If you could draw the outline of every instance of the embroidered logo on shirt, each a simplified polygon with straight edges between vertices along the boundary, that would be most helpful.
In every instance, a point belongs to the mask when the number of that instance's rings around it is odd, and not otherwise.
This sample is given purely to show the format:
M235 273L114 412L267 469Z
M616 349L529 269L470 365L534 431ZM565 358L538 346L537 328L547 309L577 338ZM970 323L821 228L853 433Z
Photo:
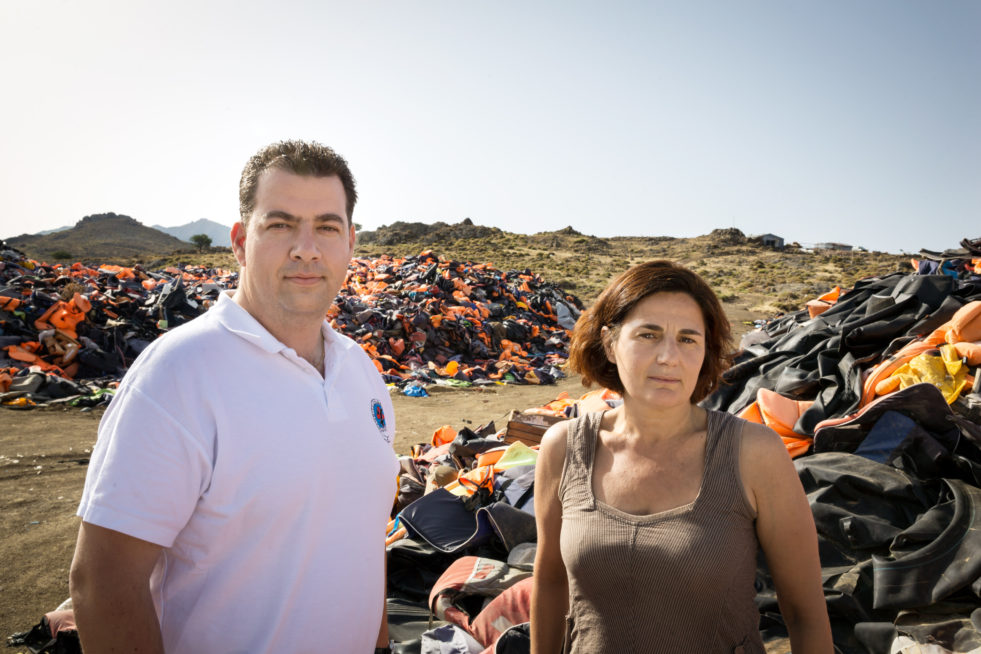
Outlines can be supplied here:
M373 399L371 405L371 413L374 421L386 442L390 442L390 438L386 431L386 419L382 405L378 399Z

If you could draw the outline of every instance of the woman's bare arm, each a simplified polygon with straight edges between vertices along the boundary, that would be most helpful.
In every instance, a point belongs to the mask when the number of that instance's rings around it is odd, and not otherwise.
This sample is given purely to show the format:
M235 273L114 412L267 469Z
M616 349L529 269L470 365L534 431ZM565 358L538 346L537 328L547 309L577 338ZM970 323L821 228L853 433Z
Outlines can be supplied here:
M559 545L562 507L558 495L558 489L564 463L568 420L552 426L543 437L536 468L534 500L538 536L531 605L531 654L553 654L561 651L565 630L565 617L568 610L568 583L566 569L561 557Z
M775 585L781 613L788 628L793 651L797 654L830 654L834 649L823 589L816 531L811 510L790 456L779 436L766 427L750 423L743 428L743 444L740 458L745 482L753 496L758 511L756 531Z

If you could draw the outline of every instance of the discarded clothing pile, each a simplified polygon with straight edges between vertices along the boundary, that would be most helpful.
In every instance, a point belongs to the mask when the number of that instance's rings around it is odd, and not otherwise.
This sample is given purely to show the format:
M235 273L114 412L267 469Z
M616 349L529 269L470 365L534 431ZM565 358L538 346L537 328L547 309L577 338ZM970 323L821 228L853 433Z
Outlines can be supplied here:
M147 271L138 266L128 267L105 265L95 268L76 263L69 265L39 263L0 242L0 405L23 408L56 402L87 406L108 402L128 364L163 331L192 319L207 309L221 291L237 284L237 273L197 267L168 268L158 271Z
M345 285L327 315L336 329L360 341L388 382L401 386L435 383L464 386L488 383L547 384L564 375L559 367L567 357L568 334L583 307L579 300L527 270L503 272L486 265L442 260L430 252L404 259L352 260ZM188 266L149 271L140 267L70 265L39 263L0 242L0 405L24 408L56 402L90 406L108 401L122 375L138 354L163 332L196 317L213 304L220 292L237 287L237 272Z
M899 274L864 280L847 292L832 291L796 314L772 321L743 338L741 351L720 388L701 403L703 407L728 411L770 426L782 436L797 468L817 525L825 593L838 651L857 654L907 652L924 643L939 647L932 652L966 652L981 648L981 397L977 391L981 356L981 280L970 262L955 274ZM760 564L758 601L762 614L761 631L770 637L786 634L764 562Z
M568 336L583 306L579 300L529 270L502 272L489 265L448 261L428 251L398 260L385 256L375 260L353 259L345 285L328 314L334 327L360 342L388 382L403 387L413 383L484 384L498 382L548 384L564 375L558 367L567 359Z
M533 498L537 446L506 438L507 428L497 430L493 423L473 429L444 426L435 431L431 443L415 446L411 455L402 457L394 519L388 525L388 612L391 637L398 643L394 651L404 653L456 652L478 654L528 652L531 579L537 538ZM549 404L523 412L524 417L540 417L544 425L589 411L603 410L620 403L617 394L601 389L574 400L564 393Z

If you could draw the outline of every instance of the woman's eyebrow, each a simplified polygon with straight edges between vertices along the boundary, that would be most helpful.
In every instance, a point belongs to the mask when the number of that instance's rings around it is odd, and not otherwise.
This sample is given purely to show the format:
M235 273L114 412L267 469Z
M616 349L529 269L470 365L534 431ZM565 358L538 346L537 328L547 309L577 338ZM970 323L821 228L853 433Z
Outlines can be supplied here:
M665 332L664 328L662 326L652 323L647 323L639 326L639 328L657 332ZM699 330L691 328L683 328L679 330L679 334L703 336L703 334Z

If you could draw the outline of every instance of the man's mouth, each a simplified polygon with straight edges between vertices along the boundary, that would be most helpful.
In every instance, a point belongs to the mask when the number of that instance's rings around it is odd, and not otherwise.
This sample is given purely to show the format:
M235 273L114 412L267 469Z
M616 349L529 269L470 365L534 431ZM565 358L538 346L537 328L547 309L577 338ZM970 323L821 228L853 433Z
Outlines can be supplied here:
M313 285L318 283L324 278L319 275L298 274L296 275L290 275L286 276L287 281L300 285Z

